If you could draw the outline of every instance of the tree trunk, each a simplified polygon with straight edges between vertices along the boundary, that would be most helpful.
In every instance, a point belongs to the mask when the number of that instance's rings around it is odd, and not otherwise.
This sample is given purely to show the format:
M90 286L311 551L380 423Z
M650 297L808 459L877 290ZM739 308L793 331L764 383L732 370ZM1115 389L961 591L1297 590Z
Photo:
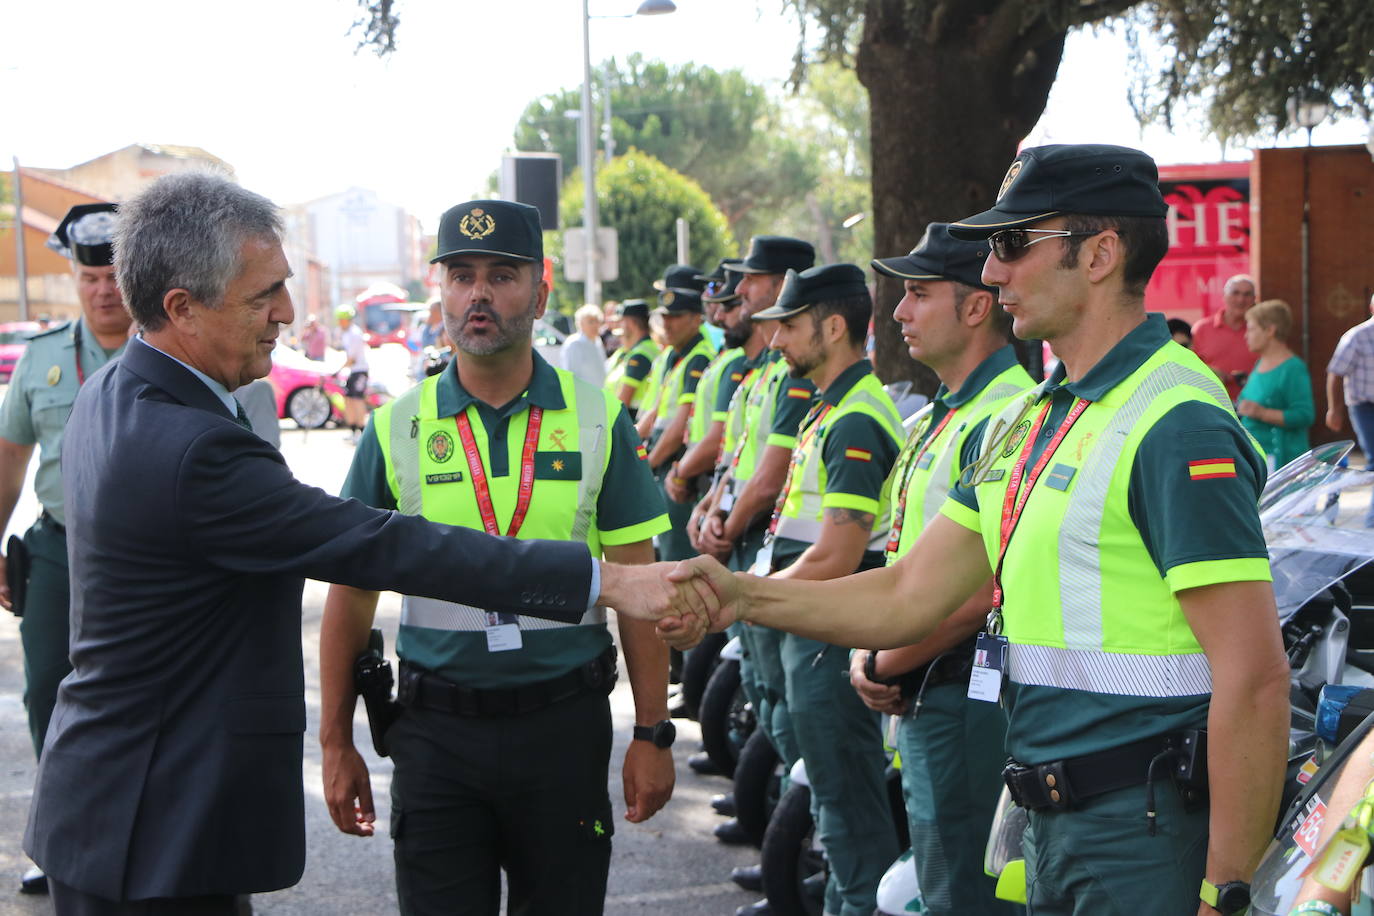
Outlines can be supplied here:
M998 29L1010 0L942 0L925 24L913 25L906 12L908 0L869 0L857 56L857 74L870 95L874 226L876 257L891 257L907 253L915 246L930 221L955 221L992 206L1001 181L1021 142L1042 113L1062 55L1067 28L1052 29L1039 22ZM875 305L875 369L884 382L913 378L920 390L932 394L938 384L932 372L909 357L892 312L904 292L900 281L879 275Z

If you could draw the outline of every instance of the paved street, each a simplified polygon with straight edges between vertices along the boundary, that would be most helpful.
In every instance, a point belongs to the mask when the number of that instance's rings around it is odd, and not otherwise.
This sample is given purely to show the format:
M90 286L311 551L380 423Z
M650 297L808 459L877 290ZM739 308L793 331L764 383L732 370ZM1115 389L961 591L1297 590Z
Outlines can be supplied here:
M608 778L618 821L606 912L612 916L649 913L670 915L727 914L755 898L728 882L730 868L756 861L754 850L724 847L709 832L719 818L708 808L711 795L728 788L724 779L698 777L686 767L686 757L698 747L696 724L679 721L677 790L668 807L644 825L626 823L617 767ZM303 778L307 797L308 860L303 881L295 888L254 898L255 912L267 916L307 914L382 914L395 912L390 840L386 838L389 762L372 757L360 703L355 729L373 774L373 789L379 800L378 837L363 840L338 833L329 820L322 799L318 742L318 684L317 639L326 586L308 581L305 592L302 639L306 673L308 720ZM23 897L11 891L27 863L19 849L35 772L22 703L22 665L17 626L7 617L0 621L0 916L51 913L47 899ZM303 432L284 428L282 449L298 478L335 493L343 481L352 451L338 430ZM633 719L631 697L623 677L613 697L617 744L612 760L621 759ZM393 647L400 599L385 594L378 615L389 647ZM22 530L37 513L30 488L15 513L11 531Z

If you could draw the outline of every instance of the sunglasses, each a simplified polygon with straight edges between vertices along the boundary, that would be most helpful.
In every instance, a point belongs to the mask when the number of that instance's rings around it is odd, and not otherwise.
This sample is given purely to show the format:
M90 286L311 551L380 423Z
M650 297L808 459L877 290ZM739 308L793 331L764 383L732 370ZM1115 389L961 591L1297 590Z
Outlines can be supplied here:
M1097 235L1106 230L1099 230L1088 232L1075 232L1067 230L1029 229L1017 228L1003 230L993 233L988 240L993 254L1001 262L1012 262L1022 257L1030 246L1050 238L1084 238ZM1040 237L1031 238L1033 234Z
M719 295L727 286L727 281L721 280L713 280L707 282L704 289L704 295L711 296Z

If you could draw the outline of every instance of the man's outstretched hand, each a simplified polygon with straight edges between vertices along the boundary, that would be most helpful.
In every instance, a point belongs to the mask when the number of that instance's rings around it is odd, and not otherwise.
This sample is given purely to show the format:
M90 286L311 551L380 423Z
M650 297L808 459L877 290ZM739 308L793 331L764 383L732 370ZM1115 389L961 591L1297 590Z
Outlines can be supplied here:
M671 576L678 568L678 564L662 562L645 565L622 565L603 562L601 590L597 603L614 608L618 613L632 618L656 622L667 620L672 621L675 632L694 633L693 644L705 634L720 603L708 581L692 576L675 579Z
M697 644L705 633L721 631L738 619L743 619L741 612L742 596L739 579L710 555L698 557L678 563L668 577L669 581L675 583L681 588L692 587L703 599L710 619L693 619L675 616L665 616L658 621L657 632L671 647L684 650Z

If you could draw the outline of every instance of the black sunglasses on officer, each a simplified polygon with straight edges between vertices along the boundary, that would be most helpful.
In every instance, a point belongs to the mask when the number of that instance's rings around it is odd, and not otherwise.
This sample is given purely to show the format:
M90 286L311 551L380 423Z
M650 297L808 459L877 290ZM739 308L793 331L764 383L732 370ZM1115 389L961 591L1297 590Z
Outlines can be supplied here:
M1108 229L1075 232L1070 230L1013 228L998 231L987 237L993 255L1000 261L1007 263L1020 259L1032 245L1050 238L1085 238L1100 234ZM1111 227L1120 236L1122 230Z

